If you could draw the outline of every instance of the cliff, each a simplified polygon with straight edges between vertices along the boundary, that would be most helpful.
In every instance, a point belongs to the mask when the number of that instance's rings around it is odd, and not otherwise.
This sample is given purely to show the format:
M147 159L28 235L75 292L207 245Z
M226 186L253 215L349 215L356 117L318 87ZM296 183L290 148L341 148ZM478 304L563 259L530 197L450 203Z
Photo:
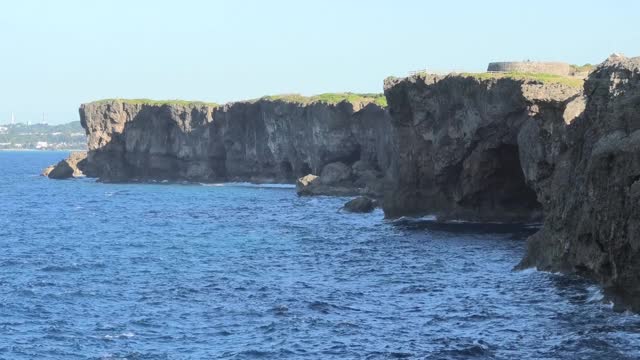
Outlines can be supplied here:
M636 310L640 309L640 59L615 56L598 66L586 81L584 88L584 112L568 124L553 124L551 119L543 116L532 120L519 135L526 165L524 169L525 175L538 194L544 208L545 220L543 229L529 239L527 254L520 266L556 271L574 271L596 279L628 300Z
M364 166L374 169L376 184L358 183L360 187L375 186L392 162L390 136L391 128L387 113L378 96L347 94L320 97L282 96L220 105L194 102L160 102L144 100L107 100L81 105L80 110L81 123L88 133L88 163L85 174L106 181L122 181L160 179L199 181L218 181L293 182L297 178L311 173L320 174L328 164L337 163L355 169L346 175L346 180L358 182L357 168Z
M385 87L392 123L399 137L394 189L385 195L384 208L388 216L436 214L442 219L451 218L485 221L536 221L543 214L544 225L528 242L527 254L520 264L521 268L534 266L545 270L577 272L595 279L640 309L640 136L640 58L612 57L596 68L581 88L546 77L520 78L462 75L441 77L424 74L402 79L387 79Z
M592 71L584 84L582 79L545 74L458 74L443 76L424 74L384 80L388 109L377 96L347 94L312 97L280 96L221 105L193 102L158 102L146 100L105 100L80 106L81 123L88 133L88 158L78 164L86 175L108 181L156 180L291 182L298 178L299 194L384 195L383 208L388 217L407 215L437 215L440 220L457 219L488 222L545 222L540 231L528 239L528 250L519 267L535 266L540 269L578 272L593 278L622 295L640 310L640 127L640 58L611 57Z
M394 190L385 195L384 208L388 216L436 214L441 219L453 218L478 221L525 222L541 220L542 208L533 190L526 183L520 162L518 134L523 125L536 114L541 113L562 121L565 104L578 96L580 89L561 82L546 82L535 79L465 75L452 75L444 76L419 74L406 78L390 78L385 81L385 90L393 125L398 136L398 157Z

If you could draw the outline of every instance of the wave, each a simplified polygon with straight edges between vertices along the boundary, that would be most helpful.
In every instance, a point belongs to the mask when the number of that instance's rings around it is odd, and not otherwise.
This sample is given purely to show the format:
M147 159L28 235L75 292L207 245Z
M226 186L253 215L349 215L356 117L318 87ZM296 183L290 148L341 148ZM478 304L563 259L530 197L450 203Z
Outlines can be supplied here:
M197 183L202 186L213 187L239 187L260 188L264 188L285 189L295 189L295 184L277 183L262 183L240 182L225 182L223 183Z
M135 336L135 334L131 332L125 332L120 334L114 335L106 335L105 334L104 339L110 340L123 339L127 339L131 338Z

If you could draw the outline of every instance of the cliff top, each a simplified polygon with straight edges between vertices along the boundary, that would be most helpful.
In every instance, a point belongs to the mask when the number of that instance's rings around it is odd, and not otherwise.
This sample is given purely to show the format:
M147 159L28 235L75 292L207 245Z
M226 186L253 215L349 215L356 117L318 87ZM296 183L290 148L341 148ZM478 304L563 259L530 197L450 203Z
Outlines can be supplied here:
M298 94L286 94L267 96L261 98L258 100L265 100L280 101L304 104L308 104L316 102L331 104L336 104L344 101L352 103L374 103L385 108L387 104L384 94L358 93L344 92L346 93L327 93L311 96L305 96Z
M120 102L128 104L145 105L156 105L160 106L165 105L177 105L186 106L201 105L214 107L218 107L219 104L211 102L195 101L172 99L174 100L163 100L141 99L110 98L112 99L104 99L91 102L91 104L102 104L112 102Z
M382 107L386 107L387 103L384 94L353 93L349 92L343 93L327 93L311 96L305 96L298 94L291 94L271 95L249 101L253 102L261 100L274 101L280 101L301 104L321 103L332 104L337 104L344 101L352 103L374 103ZM94 101L90 103L98 105L113 102L120 102L128 104L145 105L155 105L159 106L166 105L197 106L201 105L215 107L221 106L219 104L211 102L180 100L162 100L113 98L111 99L105 99Z

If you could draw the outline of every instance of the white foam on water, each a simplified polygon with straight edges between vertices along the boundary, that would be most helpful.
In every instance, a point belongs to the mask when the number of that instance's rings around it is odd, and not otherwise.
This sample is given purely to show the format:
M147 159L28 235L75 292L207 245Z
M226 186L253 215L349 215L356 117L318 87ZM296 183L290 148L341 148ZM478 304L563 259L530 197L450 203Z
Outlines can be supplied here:
M267 188L288 189L294 189L296 185L292 184L272 183L264 183L258 184L260 183L240 182L228 182L224 183L198 183L202 186L213 187L238 187L261 188Z
M116 335L106 335L105 334L104 339L111 340L126 338L131 338L135 336L135 334L131 332L126 332Z
M587 287L588 294L587 301L589 303L601 303L605 296L603 290L598 286L594 285Z
M402 216L398 218L389 220L389 221L393 223L400 222L412 222L433 221L437 221L437 216L435 215L427 215L420 217Z

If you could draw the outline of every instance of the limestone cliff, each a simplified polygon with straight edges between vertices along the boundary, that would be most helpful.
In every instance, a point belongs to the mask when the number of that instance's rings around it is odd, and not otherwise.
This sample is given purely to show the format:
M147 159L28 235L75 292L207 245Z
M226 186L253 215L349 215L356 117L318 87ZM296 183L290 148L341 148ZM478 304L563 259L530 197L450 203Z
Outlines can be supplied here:
M338 162L350 167L355 164L369 163L381 177L391 163L391 128L385 108L376 103L374 98L347 99L333 103L300 97L277 97L221 105L198 103L163 103L129 100L115 100L101 101L82 105L80 109L81 122L88 135L88 165L85 174L107 181L119 181L163 179L198 181L254 181L263 182L276 181L293 182L296 178L311 173L320 174L326 165Z
M542 230L529 239L528 252L520 267L536 266L540 269L576 271L594 278L631 301L636 310L640 310L640 58L629 59L615 56L608 59L591 74L584 86L584 112L565 124L543 115L530 121L519 136L525 175L536 192L544 207L545 221Z
M562 119L565 104L577 96L579 88L559 83L546 83L533 79L493 78L480 78L469 75L452 75L444 76L420 74L402 79L390 78L385 81L385 89L393 125L399 138L395 188L385 196L384 209L388 216L437 214L441 219L452 218L481 221L533 221L541 219L541 206L534 191L526 184L520 161L518 134L523 125L537 112Z
M524 79L479 77L467 75L445 76L418 75L403 79L388 79L385 86L392 122L399 137L394 189L385 196L384 208L387 215L426 214L480 221L531 221L544 214L544 226L528 240L528 251L520 266L549 270L577 272L593 278L625 297L636 309L640 307L640 58L612 57L596 68L580 89L564 83Z

